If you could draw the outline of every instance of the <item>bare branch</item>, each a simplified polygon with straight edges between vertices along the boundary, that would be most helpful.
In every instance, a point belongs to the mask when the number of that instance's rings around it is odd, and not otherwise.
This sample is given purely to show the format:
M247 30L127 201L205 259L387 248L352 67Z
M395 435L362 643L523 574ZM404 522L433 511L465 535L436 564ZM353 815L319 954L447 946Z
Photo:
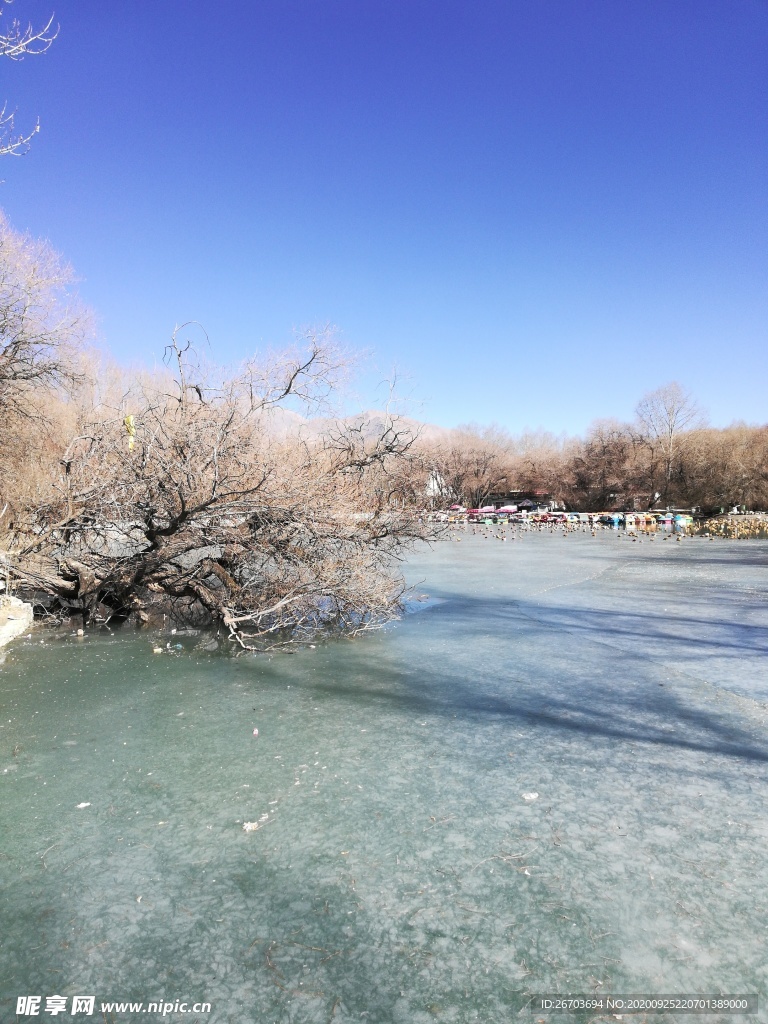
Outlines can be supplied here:
M0 155L22 156L28 152L32 138L40 131L39 118L32 130L26 133L15 134L15 111L9 111L5 103L0 111Z
M6 32L0 32L0 56L15 61L20 61L26 56L38 55L47 51L59 33L59 26L53 27L53 14L44 27L37 31L29 24L24 29L18 20L13 20ZM0 112L0 155L22 156L28 152L32 138L40 131L39 119L31 131L17 133L15 126L15 112L4 103ZM12 4L13 0L1 0L6 5ZM2 13L2 4L0 4L0 16Z
M12 60L18 61L29 55L38 55L47 51L59 34L59 25L53 26L54 18L53 13L43 28L35 31L30 23L24 29L18 20L14 19L6 32L0 33L0 57L6 57ZM2 0L6 5L10 5L14 0Z

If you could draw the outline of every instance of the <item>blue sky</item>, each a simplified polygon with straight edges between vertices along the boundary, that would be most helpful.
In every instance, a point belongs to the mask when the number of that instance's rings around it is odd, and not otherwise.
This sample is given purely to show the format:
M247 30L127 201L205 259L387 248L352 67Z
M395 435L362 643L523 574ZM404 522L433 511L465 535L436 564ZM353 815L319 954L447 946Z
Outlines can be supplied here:
M104 343L123 362L156 359L177 321L201 320L221 361L238 361L257 348L290 344L294 330L332 322L345 345L362 355L360 403L374 405L373 385L396 366L418 417L448 426L467 421L580 433L597 416L630 417L642 393L675 378L694 393L716 424L768 421L768 4L763 0L221 0L147 0L129 5L93 0L17 0L4 14L39 23L55 10L61 34L46 56L0 65L0 93L16 110L19 129L40 117L41 129L28 156L0 162L0 202L14 226L48 238L79 272L83 297L99 314Z

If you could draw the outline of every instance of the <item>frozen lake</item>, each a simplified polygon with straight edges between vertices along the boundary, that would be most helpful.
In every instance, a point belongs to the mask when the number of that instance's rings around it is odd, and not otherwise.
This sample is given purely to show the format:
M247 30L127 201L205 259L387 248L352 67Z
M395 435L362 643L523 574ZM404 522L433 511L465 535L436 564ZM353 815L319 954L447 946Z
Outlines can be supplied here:
M766 800L768 757L768 542L630 540L617 534L529 535L506 541L465 532L410 559L408 574L430 598L385 631L284 657L231 659L196 649L200 637L182 637L183 652L153 657L154 634L16 641L0 670L0 1012L13 1021L18 995L95 995L97 1020L101 1001L210 1001L212 1013L173 1019L243 1022L503 1022L541 1018L519 1010L530 993L757 993L768 1000L768 866Z

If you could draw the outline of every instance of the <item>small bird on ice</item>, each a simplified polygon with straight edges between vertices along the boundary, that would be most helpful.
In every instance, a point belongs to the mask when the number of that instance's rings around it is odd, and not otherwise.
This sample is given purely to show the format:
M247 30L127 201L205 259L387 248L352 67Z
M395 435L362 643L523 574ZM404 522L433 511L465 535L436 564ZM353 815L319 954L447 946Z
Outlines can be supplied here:
M259 732L257 728L254 728L252 734L254 738L258 738L259 734Z

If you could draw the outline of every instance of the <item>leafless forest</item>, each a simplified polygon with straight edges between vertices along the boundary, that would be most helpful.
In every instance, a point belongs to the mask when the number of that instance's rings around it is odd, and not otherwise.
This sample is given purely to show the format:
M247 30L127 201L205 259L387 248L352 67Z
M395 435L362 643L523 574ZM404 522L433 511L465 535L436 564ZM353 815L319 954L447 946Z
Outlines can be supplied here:
M289 352L260 354L238 367L226 370L207 361L208 345L194 324L172 333L160 372L119 366L92 349L90 316L77 300L71 271L47 244L17 233L3 218L0 222L0 548L4 584L32 597L53 614L106 621L150 620L163 615L179 623L215 622L237 648L266 648L313 639L319 629L352 632L373 627L398 609L404 586L397 567L409 545L430 535L423 510L458 500L480 506L491 494L546 494L577 510L679 506L765 508L768 504L768 427L737 424L722 430L709 427L691 397L677 384L669 384L640 400L634 422L596 421L584 438L558 438L541 432L514 437L496 427L428 428L386 412L343 418L334 414L349 366L327 333L308 333Z
M692 400L677 383L668 384L645 396L638 405L634 421L595 420L584 437L560 437L541 431L514 436L496 428L465 427L449 432L422 448L444 498L455 496L477 508L491 495L516 494L552 497L573 511L638 510L672 507L695 508L709 514L739 506L754 510L768 508L768 427L735 423L726 428L710 428Z

